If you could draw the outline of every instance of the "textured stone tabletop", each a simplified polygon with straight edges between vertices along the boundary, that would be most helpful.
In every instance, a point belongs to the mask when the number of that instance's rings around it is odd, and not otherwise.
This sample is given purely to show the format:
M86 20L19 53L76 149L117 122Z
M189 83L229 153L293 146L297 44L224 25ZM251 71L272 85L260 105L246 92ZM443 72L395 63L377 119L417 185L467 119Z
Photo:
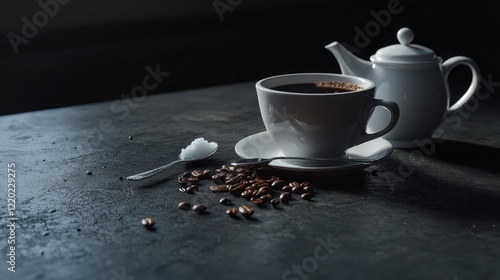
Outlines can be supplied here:
M420 149L395 150L391 156L365 170L351 175L307 178L299 174L278 174L288 180L309 181L314 185L314 200L306 201L295 198L277 210L269 206L256 208L253 219L233 219L224 213L228 207L220 204L219 199L227 195L213 193L208 188L211 183L207 179L194 194L180 193L177 177L186 171L216 169L237 158L234 145L244 137L264 130L258 109L253 83L238 84L149 96L134 100L123 100L4 116L0 117L0 177L2 214L0 279L251 279L500 279L500 164L489 159L500 157L499 116L492 105L481 106L456 119L451 116L442 125L441 134ZM176 159L181 149L198 136L219 143L219 152L209 160L193 164L179 164L156 177L138 182L122 180L127 176L156 167ZM202 215L176 209L180 201L205 204L209 209ZM15 205L10 214L7 204L9 174L15 173ZM151 231L141 225L141 219L153 216L157 223ZM15 246L15 272L9 271L11 255L11 246ZM232 198L235 205L248 204L243 198Z

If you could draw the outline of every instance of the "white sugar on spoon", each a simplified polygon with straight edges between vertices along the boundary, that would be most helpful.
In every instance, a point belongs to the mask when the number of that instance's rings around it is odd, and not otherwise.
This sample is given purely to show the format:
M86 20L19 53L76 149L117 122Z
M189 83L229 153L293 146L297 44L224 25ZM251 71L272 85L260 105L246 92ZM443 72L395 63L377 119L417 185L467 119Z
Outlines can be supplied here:
M184 149L182 149L179 155L180 160L191 160L202 159L206 158L214 153L218 149L218 144L214 142L209 142L203 138L198 138L193 140L191 144Z
M214 142L209 142L202 138L198 138L194 140L193 139L192 143L185 148L181 150L181 153L179 155L179 160L174 161L166 165L141 173L127 177L127 180L135 181L144 179L152 176L159 173L172 166L178 163L183 162L188 162L202 160L208 158L216 152L218 148L218 144Z

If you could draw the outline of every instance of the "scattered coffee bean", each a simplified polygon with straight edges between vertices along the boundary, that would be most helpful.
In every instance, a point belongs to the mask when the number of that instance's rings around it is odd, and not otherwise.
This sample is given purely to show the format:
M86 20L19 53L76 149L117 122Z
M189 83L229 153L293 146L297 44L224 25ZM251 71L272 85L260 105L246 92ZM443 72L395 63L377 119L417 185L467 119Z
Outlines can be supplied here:
M194 184L199 183L200 179L197 177L189 177L188 180L188 182L190 182Z
M131 140L133 139L133 136L128 136L128 139Z
M192 209L195 213L200 214L206 211L207 207L202 204L197 204L193 206Z
M270 193L271 192L271 188L267 186L262 186L264 187L260 187L258 191L258 195L265 195Z
M239 168L223 165L221 168L213 170L196 170L189 172L184 172L178 179L180 186L179 190L182 192L193 193L198 190L199 185L204 186L202 180L212 180L216 183L208 188L215 193L228 192L237 197L241 197L252 202L254 205L263 206L267 203L271 203L274 208L278 208L281 203L287 203L292 200L293 194L299 194L302 200L310 200L313 196L313 187L311 183L307 181L288 181L278 176L260 176L260 170L248 168ZM254 214L254 208L249 205L245 205L238 208L230 208L226 210L227 215L234 216L238 212L248 218ZM200 214L206 211L206 206L198 204L190 208L195 212ZM224 205L232 205L231 199L227 197L223 197L218 201ZM179 209L189 209L190 205L179 204Z
M190 203L186 202L180 202L178 206L179 209L183 210L187 210L191 208L191 207Z
M303 187L303 192L310 193L314 192L313 191L313 187L309 185Z
M304 193L301 195L301 199L304 200L311 200L313 196L312 193Z
M212 172L211 170L204 170L203 173L203 178L208 179L210 179L212 175L211 176Z
M241 197L245 198L246 200L250 200L253 196L253 191L249 190L246 190L241 193Z
M88 175L92 175L92 171L86 171L87 176Z
M155 224L155 220L152 218L148 217L143 219L142 219L141 223L143 223L141 224L147 228L152 228Z
M267 194L263 195L259 198L265 201L266 202L270 202L273 198L274 197L270 194Z
M178 182L181 187L186 187L188 183L188 179L184 177L182 177L182 176L178 178Z
M229 192L234 195L237 196L241 196L241 194L244 190L245 192L245 186L243 184L239 183L235 185L231 185L229 188Z
M243 205L238 208L238 211L246 218L250 218L254 213L254 208L252 206L248 205Z
M202 170L195 170L191 172L191 175L197 178L203 177L204 174Z
M251 198L250 201L256 205L259 206L259 207L264 205L265 201L263 199L257 198Z
M222 183L222 182L221 178L223 177L222 173L217 173L213 175L212 174L211 179L216 183Z
M271 183L271 188L275 190L279 190L283 188L286 184L287 183L283 180L279 179L280 180L275 180L275 181Z
M124 179L122 175L121 177L120 175L119 180L123 181Z
M303 188L299 186L296 186L292 188L292 193L296 194L300 194L303 193Z
M224 205L228 205L232 203L231 199L225 197L220 199L220 203Z
M222 192L228 192L229 190L228 186L226 185L212 185L214 186L210 186L209 189L213 192L217 193Z
M238 211L238 209L236 208L230 208L226 210L226 214L227 214L232 217L235 217L237 215Z
M280 195L280 199L282 203L288 203L290 201L291 197L292 197L290 192L285 192Z
M280 203L280 199L278 198L273 198L271 201L271 203L273 207L273 208L277 208Z

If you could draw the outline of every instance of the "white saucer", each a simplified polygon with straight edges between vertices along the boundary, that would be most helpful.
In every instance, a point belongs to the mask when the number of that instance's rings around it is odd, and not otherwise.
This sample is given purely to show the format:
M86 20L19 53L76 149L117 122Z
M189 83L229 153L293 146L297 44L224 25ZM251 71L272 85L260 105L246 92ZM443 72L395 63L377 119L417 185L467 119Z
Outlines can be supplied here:
M334 165L325 165L323 163L292 160L274 160L269 165L270 168L287 171L314 172L326 172L330 175L336 175L352 173L364 169L372 164L369 163L358 163L354 162L338 163ZM249 136L239 141L235 147L235 152L242 158L267 158L283 156L280 150L276 145L267 132L262 132ZM347 158L371 161L375 162L387 157L392 153L393 148L390 142L382 138L375 139L358 145L347 150L345 155Z

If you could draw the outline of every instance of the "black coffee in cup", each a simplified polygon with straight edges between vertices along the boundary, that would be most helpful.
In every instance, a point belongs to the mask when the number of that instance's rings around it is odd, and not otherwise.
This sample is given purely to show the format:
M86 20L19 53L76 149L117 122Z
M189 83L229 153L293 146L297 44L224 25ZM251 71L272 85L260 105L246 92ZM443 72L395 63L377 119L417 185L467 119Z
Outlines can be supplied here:
M321 81L323 82L308 83L304 83L290 84L273 87L271 89L279 91L287 92L302 93L334 93L349 92L362 89L364 88L354 84L336 81Z

